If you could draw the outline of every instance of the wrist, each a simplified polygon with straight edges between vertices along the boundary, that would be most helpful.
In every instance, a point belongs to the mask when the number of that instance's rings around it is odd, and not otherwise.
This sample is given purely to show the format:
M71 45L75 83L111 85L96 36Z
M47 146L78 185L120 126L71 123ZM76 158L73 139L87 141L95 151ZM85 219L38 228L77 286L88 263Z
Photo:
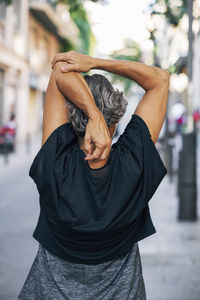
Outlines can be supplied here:
M94 109L90 109L89 113L88 111L88 116L89 120L97 122L99 121L102 115L101 111L97 108L99 107L95 107Z
M102 59L93 57L91 57L90 65L91 65L90 69L97 69L101 67Z

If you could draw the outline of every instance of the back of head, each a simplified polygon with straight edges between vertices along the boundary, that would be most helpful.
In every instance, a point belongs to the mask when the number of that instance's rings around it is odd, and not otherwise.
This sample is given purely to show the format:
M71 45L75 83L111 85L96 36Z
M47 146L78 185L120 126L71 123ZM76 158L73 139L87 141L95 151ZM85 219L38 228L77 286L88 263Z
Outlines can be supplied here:
M110 127L117 123L121 118L125 114L128 102L124 97L122 92L117 89L115 90L112 85L106 77L102 75L98 74L88 75L87 73L84 77L91 91L96 104L99 109L102 113L106 122L107 126ZM66 99L67 106L69 111L69 121L76 133L80 137L84 137L88 119L87 115L80 109L68 99Z

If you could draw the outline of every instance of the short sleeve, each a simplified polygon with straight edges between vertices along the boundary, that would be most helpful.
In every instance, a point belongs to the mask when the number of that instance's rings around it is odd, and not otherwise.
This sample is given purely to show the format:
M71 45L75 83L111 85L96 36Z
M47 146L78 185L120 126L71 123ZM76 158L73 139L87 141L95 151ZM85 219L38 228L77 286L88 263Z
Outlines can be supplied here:
M67 151L67 149L70 145L77 138L75 133L73 129L69 123L64 123L55 129L50 135L40 149L36 155L30 167L29 171L29 175L33 180L36 184L38 189L44 187L47 182L51 182L53 179L53 169L54 165L53 164L57 156L61 154L63 151Z
M131 118L126 127L125 128L124 132L120 135L117 141L114 145L114 147L118 147L119 148L121 152L125 153L134 150L142 150L140 149L141 147L143 142L146 142L151 140L151 135L147 125L143 119L138 115L134 114L132 114Z
M157 189L162 180L165 176L167 174L167 170L164 164L154 143L151 138L151 135L147 125L143 119L139 115L133 114L123 133L122 133L113 147L118 149L119 153L123 154L127 154L131 155L132 159L137 162L137 166L139 166L140 170L142 186L143 201L138 204L144 207L146 203L150 200Z

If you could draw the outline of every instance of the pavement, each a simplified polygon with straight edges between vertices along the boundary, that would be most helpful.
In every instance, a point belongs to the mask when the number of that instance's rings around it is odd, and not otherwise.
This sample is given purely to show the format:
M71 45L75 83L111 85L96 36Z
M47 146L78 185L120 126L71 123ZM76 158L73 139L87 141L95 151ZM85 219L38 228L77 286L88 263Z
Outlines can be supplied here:
M178 200L176 196L176 185L177 179L176 177L173 184L169 184L169 178L165 177L155 195L150 202L150 209L153 222L157 231L155 234L139 242L145 284L146 286L147 300L200 300L200 218L199 220L200 211L199 198L198 201L198 219L196 222L182 221L178 221L177 217L178 213Z
M200 181L200 163L198 160L198 220L193 222L178 221L177 217L178 207L178 198L176 192L177 179L176 174L171 183L169 177L165 176L158 189L149 203L152 219L157 232L151 236L139 242L139 246L143 268L143 274L146 288L147 300L200 300L200 199L199 195ZM32 180L28 175L28 170L33 159L40 147L41 141L41 137L39 136L31 142L31 151L27 153L25 145L21 145L17 147L17 152L9 155L9 164L5 164L2 156L0 154L0 187L1 191L0 212L0 300L16 300L19 292L22 287L37 251L38 247L38 243L33 239L32 234L37 222L39 212L38 193ZM200 144L198 141L198 157L200 160Z

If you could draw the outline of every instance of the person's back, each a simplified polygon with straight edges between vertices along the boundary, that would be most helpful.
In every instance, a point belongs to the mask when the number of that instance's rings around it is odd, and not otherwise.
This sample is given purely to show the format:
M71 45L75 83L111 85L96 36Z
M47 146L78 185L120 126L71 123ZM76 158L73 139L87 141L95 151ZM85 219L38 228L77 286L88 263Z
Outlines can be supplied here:
M38 253L20 295L20 299L25 299L29 292L29 299L37 299L35 294L46 299L103 299L115 300L146 299L138 242L156 232L150 216L148 204L167 171L161 159L155 146L155 140L156 134L150 131L146 121L135 111L125 129L116 142L112 144L105 159L101 161L94 160L89 163L85 158L84 144L80 137L84 137L87 121L87 117L68 100L69 122L59 125L49 134L35 158L30 168L29 174L36 184L40 195L40 215L33 236L39 243ZM98 106L104 113L104 117L108 126L111 130L111 136L114 135L116 120L120 120L126 109L126 101L118 91L118 101L117 106L111 96L112 90L107 100L101 103L90 84L90 77L85 77ZM103 94L103 85L99 85L99 90ZM30 290L34 294L30 298ZM103 108L98 104L104 103ZM101 75L96 75L98 79Z

